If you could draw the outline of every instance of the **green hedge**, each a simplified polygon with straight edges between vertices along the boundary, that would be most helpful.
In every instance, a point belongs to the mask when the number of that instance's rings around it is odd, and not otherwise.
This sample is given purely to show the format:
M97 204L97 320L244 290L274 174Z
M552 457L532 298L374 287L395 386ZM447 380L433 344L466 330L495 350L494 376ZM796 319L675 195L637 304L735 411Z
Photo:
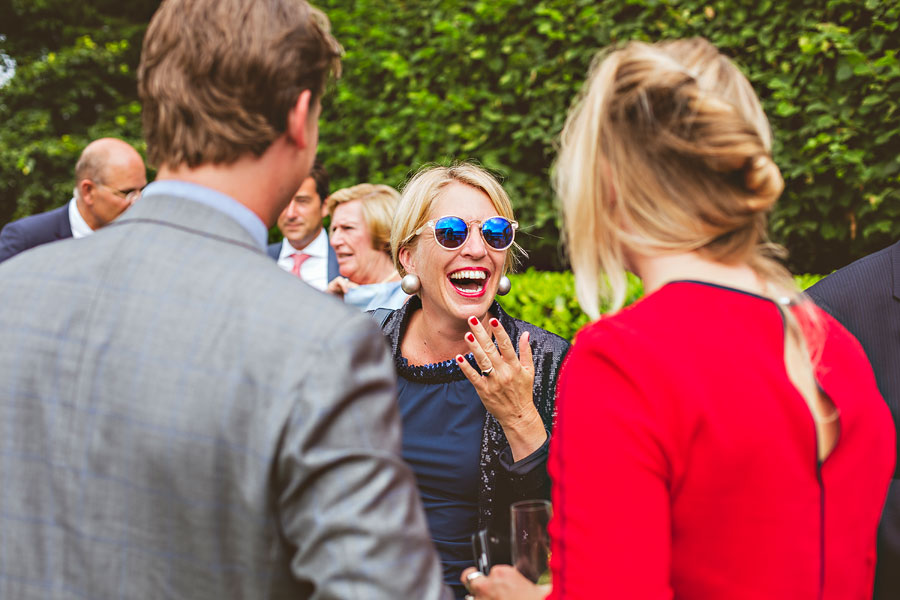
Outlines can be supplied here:
M775 130L775 156L786 177L787 188L772 221L774 237L790 247L794 272L827 272L900 238L900 30L900 3L896 0L599 0L313 0L330 15L334 31L346 49L343 79L325 99L320 152L339 187L366 181L399 185L424 162L474 158L503 176L523 227L521 241L531 254L530 265L545 269L562 267L553 192L549 186L549 169L556 152L554 145L572 99L583 80L591 57L600 47L630 39L654 40L697 35L709 37L745 69L764 103ZM71 196L73 165L81 148L92 138L113 134L141 145L135 74L143 32L158 0L68 2L64 0L0 0L0 65L15 59L16 74L0 91L0 223L63 204Z
M774 238L790 247L794 272L827 272L900 239L900 30L900 3L896 0L760 0L751 3L736 0L320 0L346 50L345 76L326 105L320 148L339 185L368 181L399 185L422 163L474 158L503 176L526 232L523 243L532 256L529 264L544 269L561 267L556 212L548 172L556 151L554 146L572 98L583 80L590 60L600 47L630 39L654 40L698 35L708 37L745 69L762 99L775 131L775 156L786 177L786 190L772 221Z
M590 320L582 311L575 296L574 279L571 272L543 272L530 268L524 272L510 275L512 286L510 293L506 296L499 298L499 302L510 315L526 321L571 340L579 329ZM640 280L629 273L628 278L629 289L626 299L626 304L630 304L643 296L643 288ZM805 289L822 279L822 275L803 274L794 277L800 289ZM609 307L603 306L601 310L605 311Z

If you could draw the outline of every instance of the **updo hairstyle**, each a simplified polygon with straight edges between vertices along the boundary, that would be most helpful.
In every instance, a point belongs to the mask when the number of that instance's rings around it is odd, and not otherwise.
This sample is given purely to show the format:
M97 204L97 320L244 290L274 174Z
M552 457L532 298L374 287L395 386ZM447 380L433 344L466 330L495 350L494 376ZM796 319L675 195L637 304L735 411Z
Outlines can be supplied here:
M570 114L563 133L555 180L564 213L566 235L580 302L594 319L599 313L600 272L606 274L613 308L620 308L625 299L624 250L651 254L697 250L709 258L726 263L746 262L777 287L791 286L790 275L771 257L780 251L766 241L767 214L784 188L782 177L771 157L771 133L767 119L750 84L733 63L706 40L697 38L649 44L635 41L597 58L577 103Z

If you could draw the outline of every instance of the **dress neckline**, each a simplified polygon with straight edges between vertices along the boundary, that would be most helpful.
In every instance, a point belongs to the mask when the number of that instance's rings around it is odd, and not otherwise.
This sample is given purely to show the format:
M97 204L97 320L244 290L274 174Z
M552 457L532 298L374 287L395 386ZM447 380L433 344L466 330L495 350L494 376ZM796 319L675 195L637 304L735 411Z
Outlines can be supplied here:
M400 313L401 319L399 324L391 335L394 363L398 376L410 381L429 384L434 383L448 383L458 381L467 380L465 375L459 367L454 357L441 362L422 365L410 365L408 359L401 354L401 341L413 313L421 309L421 300L417 295L413 295L401 308L395 311ZM471 352L464 356L473 368L479 369ZM495 301L490 308L491 311L498 307Z
M395 356L395 367L399 375L406 379L423 383L445 383L465 379L465 376L459 367L455 359L449 359L442 362L423 365L410 365L408 359L401 355L398 347ZM474 368L476 368L473 354L469 353L465 357Z
M667 282L656 291L659 291L673 284L684 284L682 283L694 284L707 287L736 293L765 301L776 305L789 304L791 302L782 302L767 296L747 290L718 283L708 281L688 279L678 279Z

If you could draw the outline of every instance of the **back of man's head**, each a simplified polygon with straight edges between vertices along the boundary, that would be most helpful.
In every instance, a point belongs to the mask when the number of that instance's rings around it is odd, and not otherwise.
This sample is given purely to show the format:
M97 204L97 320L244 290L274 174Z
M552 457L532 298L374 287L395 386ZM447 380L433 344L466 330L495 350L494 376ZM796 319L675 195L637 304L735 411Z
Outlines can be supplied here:
M143 126L150 163L160 167L186 166L192 168L205 164L229 164L248 154L259 156L285 131L287 114L303 90L310 90L313 101L320 98L330 77L339 75L341 47L330 33L327 17L304 0L165 0L151 21L145 36L138 74L138 89L143 105Z

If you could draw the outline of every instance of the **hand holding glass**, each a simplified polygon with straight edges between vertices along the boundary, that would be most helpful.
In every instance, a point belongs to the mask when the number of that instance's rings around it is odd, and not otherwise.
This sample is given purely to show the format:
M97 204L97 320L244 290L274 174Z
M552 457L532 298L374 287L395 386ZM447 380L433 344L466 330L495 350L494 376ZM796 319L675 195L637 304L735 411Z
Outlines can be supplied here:
M513 566L523 575L534 583L545 584L550 582L549 566L550 546L550 541L547 527L552 514L551 503L546 500L527 500L514 503L511 508L511 546Z

